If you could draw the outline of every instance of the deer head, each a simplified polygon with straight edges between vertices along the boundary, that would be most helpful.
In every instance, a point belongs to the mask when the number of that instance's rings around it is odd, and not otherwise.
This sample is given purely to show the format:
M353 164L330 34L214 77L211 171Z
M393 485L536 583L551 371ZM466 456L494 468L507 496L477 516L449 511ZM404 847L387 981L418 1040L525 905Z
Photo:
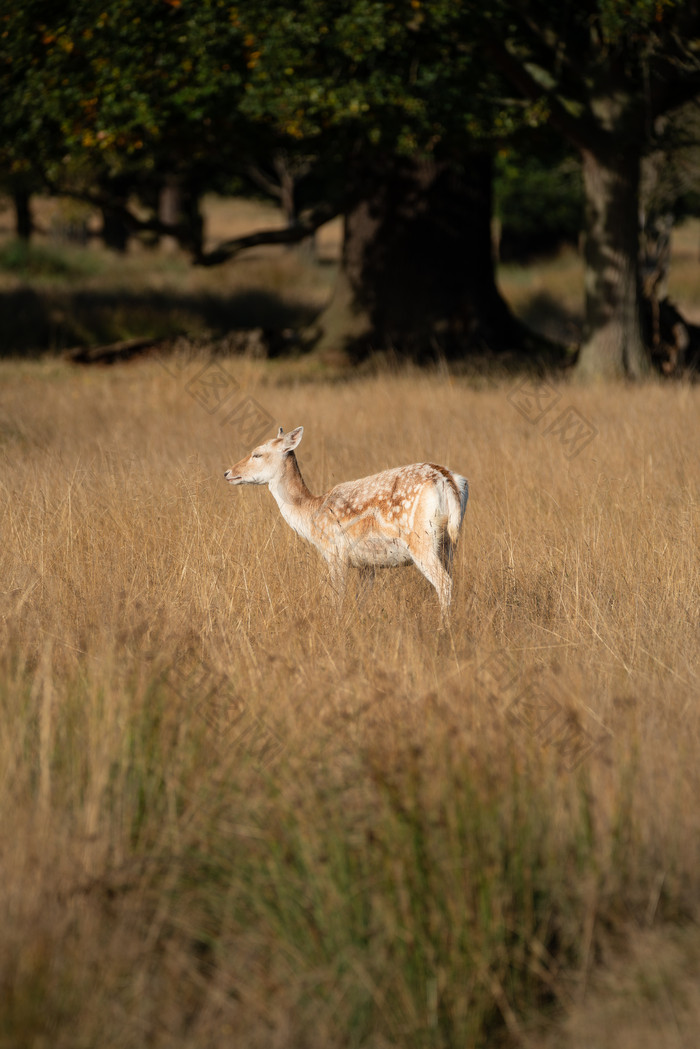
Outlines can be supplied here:
M283 470L286 457L299 445L303 434L303 427L299 426L285 435L281 426L278 435L264 444L257 446L252 452L224 474L226 480L233 485L251 484L258 485L266 485L278 478Z

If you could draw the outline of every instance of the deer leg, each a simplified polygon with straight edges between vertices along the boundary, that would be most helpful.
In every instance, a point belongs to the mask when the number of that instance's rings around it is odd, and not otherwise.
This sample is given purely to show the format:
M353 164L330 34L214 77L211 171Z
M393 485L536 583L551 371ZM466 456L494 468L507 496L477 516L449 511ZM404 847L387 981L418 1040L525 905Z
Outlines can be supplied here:
M346 589L346 580L347 574L345 562L339 557L330 557L327 562L329 567L331 587L333 588L339 601L343 600Z
M359 576L361 587L364 591L369 592L373 588L376 577L376 568L373 566L364 566L359 569Z
M432 552L430 556L421 555L415 552L411 551L412 560L416 566L436 590L440 605L441 615L443 620L447 617L451 601L452 589L452 579L436 554Z
M376 576L376 570L374 566L364 566L359 569L358 574L358 584L356 590L356 603L358 604L366 598L373 588Z
M451 577L454 559L454 545L445 533L439 546L439 556L440 562L447 573Z
M447 617L452 595L452 581L450 571L452 560L452 545L443 527L436 528L432 526L424 532L414 531L408 538L407 544L409 553L416 566L435 589L440 603L441 618L444 622Z

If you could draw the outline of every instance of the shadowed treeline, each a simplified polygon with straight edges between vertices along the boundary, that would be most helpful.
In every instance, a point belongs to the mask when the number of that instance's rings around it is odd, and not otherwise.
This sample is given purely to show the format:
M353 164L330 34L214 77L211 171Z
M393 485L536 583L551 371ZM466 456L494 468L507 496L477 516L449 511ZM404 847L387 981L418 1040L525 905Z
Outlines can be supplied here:
M309 323L315 313L312 308L287 303L281 296L261 290L249 290L229 295L145 291L74 291L58 290L42 291L26 287L0 292L0 356L38 357L45 353L112 342L135 336L164 337L185 333L206 334L216 339L234 330L261 328L283 329Z

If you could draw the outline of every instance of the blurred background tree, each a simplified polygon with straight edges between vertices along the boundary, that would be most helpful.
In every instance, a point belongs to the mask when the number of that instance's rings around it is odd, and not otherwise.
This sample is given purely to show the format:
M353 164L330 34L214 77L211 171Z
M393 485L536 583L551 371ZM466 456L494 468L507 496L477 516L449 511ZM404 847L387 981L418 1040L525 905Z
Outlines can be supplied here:
M496 287L492 225L495 156L499 247L506 257L576 239L579 214L585 230L587 330L578 365L584 374L643 375L650 364L639 267L642 160L666 155L679 126L671 115L700 90L700 25L697 0L586 0L574 7L545 0L498 0L486 9L468 0L414 0L379 4L366 0L300 0L293 9L278 0L158 0L145 7L134 0L74 4L28 0L1 14L0 77L5 105L0 116L0 165L15 196L18 233L30 233L29 194L39 185L88 200L103 211L103 237L119 251L135 231L176 238L200 264L215 264L254 244L302 240L335 213L344 216L344 244L335 295L303 339L319 353L351 358L384 348L419 358L501 350L542 353L547 349L514 319ZM232 187L272 196L284 210L287 228L242 237L205 253L199 202L205 192Z
M642 286L639 269L642 158L653 150L662 148L666 116L700 92L700 11L696 0L634 0L585 0L575 5L529 0L516 4L506 0L481 11L474 7L474 17L480 19L485 48L498 68L524 96L539 108L543 118L577 150L581 156L585 202L586 334L576 367L582 375L639 377L649 371L650 359L642 324Z

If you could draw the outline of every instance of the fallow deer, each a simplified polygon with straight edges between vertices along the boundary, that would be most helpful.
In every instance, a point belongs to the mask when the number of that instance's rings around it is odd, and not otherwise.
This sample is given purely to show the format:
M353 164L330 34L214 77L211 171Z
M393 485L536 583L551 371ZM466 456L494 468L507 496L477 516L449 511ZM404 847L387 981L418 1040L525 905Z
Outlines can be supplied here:
M267 485L288 524L318 549L330 568L332 583L342 592L348 566L372 568L414 564L436 589L443 618L447 613L451 599L452 585L451 572L453 553L465 513L468 496L468 480L440 465L421 463L386 470L371 476L337 485L324 496L312 495L302 478L295 453L304 432L300 426L285 435L281 426L276 437L261 445L225 473L226 480L233 485Z

